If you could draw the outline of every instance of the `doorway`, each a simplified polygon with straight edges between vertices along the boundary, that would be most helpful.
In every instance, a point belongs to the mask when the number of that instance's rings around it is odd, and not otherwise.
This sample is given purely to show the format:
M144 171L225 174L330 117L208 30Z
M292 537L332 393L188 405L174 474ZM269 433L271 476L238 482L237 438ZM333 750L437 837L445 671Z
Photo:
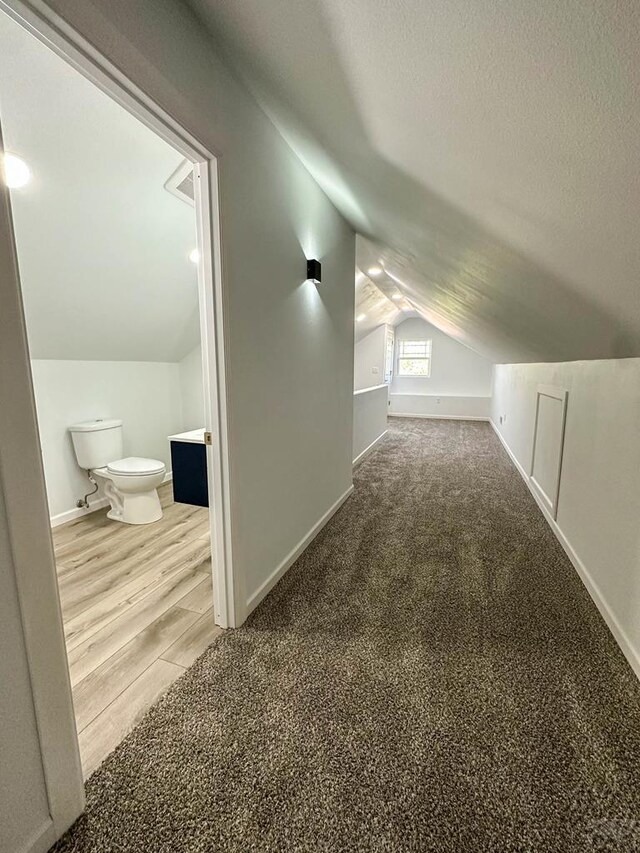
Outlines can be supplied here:
M53 171L68 152L68 143L54 135L47 144L53 166L42 169L11 140L12 130L1 125L12 161L4 161L13 217L8 222L3 271L18 272L15 294L6 293L18 315L24 315L32 363L27 396L18 370L6 373L7 404L32 412L33 388L40 422L40 440L46 477L39 458L31 469L5 466L6 478L41 491L46 478L49 512L7 494L7 512L13 535L17 565L31 533L30 550L39 542L38 569L56 573L85 776L91 772L189 661L215 631L235 624L229 529L228 470L224 391L224 344L221 305L215 159L112 81L94 85L100 69L87 61L81 74L69 64L71 46L60 41L56 53L39 22L28 28L2 13L2 37L33 42L30 48L58 65L45 82L62 87L75 74L130 122L118 139L128 139L128 146L113 145L114 161L140 149L142 136L155 134L157 143L172 151L192 183L193 239L183 254L195 277L195 333L201 345L183 353L178 345L172 361L144 360L144 347L137 359L128 351L137 332L130 323L118 322L116 289L105 284L104 265L97 250L91 280L81 259L87 248L81 230L83 217L89 222L89 235L105 227L105 206L84 195L95 172L78 164L75 179L54 180ZM44 441L43 423L65 396L72 399L78 418L57 411L69 426L93 420L122 421L126 459L163 462L162 481L157 486L163 519L135 526L117 519L99 475L87 477L80 464L55 467L60 455L72 462L75 447L68 429L50 431L61 441ZM194 430L202 432L209 509L173 501L170 479L171 447ZM57 226L69 224L61 203L65 190L73 208L85 212L64 240L57 239L47 262L48 279L38 267L43 244L27 245L35 229L28 228L17 195L33 179L42 227L46 227L45 191L59 205ZM59 602L50 602L37 624L28 618L44 588L24 582L19 588L26 640L33 657L38 646L60 647ZM185 373L199 366L202 421L171 419L170 404L161 409L168 420L159 425L159 411L150 405L178 384L183 360ZM2 440L18 455L37 456L37 435L26 430L19 440L7 433L8 421L2 421ZM56 737L43 704L49 686L33 684L42 741ZM106 388L119 390L127 384L129 417L121 418ZM123 317L151 308L147 292L123 305ZM133 229L131 244L113 239L112 250L116 257L142 241L143 231ZM94 126L96 146L114 127L113 120ZM4 339L24 348L22 321ZM29 61L25 84L38 89L36 62ZM164 433L166 460L145 441L158 448L158 434ZM78 507L67 506L64 496L76 487ZM71 261L55 283L56 259ZM64 686L51 687L58 697L57 708L64 708ZM0 121L5 122L5 98L0 90ZM56 770L50 769L47 787L57 786ZM87 490L77 492L78 476L86 478ZM132 364L147 365L134 380ZM157 330L160 345L166 344L166 328ZM168 308L173 317L186 296ZM60 309L65 287L72 297ZM140 434L126 436L127 424ZM131 129L142 118L140 135ZM71 278L76 266L85 277ZM96 733L109 734L99 745ZM27 293L31 281L42 286ZM130 283L120 295L132 295ZM189 339L186 318L182 337ZM157 239L166 248L167 234ZM3 73L3 87L12 83ZM62 316L66 326L55 330Z

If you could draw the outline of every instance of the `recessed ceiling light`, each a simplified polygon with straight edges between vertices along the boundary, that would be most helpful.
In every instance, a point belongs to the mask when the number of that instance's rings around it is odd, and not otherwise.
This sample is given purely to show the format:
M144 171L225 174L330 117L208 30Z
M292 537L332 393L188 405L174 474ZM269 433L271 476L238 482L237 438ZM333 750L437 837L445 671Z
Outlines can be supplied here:
M394 293L391 298L396 301L398 301L402 299L402 295L399 293Z
M189 259L192 263L197 265L199 263L200 259L200 253L198 249L194 248L189 254Z
M356 317L356 322L361 322L365 319L367 315L365 314L361 314Z
M380 275L383 271L381 267L379 266L373 266L369 268L368 267L367 273L371 276L376 276Z
M29 182L31 175L30 169L24 161L19 157L9 153L5 153L4 158L4 170L6 185L11 189L15 189L23 187Z

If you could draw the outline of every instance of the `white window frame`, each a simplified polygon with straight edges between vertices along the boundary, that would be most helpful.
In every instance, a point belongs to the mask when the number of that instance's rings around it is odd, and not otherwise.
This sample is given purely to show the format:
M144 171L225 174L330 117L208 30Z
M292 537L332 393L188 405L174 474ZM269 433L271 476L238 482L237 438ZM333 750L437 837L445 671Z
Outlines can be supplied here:
M424 339L422 340L401 340L397 342L397 376L423 379L430 378L431 373L432 351L432 339ZM418 374L402 371L401 364L403 360L422 361L426 362L427 368L427 373ZM405 354L405 348L409 345L415 347L422 344L424 348L424 355Z
M393 378L394 370L395 335L393 327L387 327L385 335L384 373L384 382L387 384L391 384Z

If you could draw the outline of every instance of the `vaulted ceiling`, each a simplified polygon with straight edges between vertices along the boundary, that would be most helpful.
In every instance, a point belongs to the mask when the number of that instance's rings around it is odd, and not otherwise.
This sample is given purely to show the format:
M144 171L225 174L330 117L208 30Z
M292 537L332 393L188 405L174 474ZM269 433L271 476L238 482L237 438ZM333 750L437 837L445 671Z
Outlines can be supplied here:
M25 159L33 177L25 187L10 191L31 356L38 359L174 362L181 359L199 343L197 272L187 255L196 245L195 209L166 191L164 185L183 157L3 13L0 11L0 117L6 149Z
M190 0L221 49L308 168L359 233L358 260L360 270L372 262L381 264L403 294L434 324L496 362L640 356L640 50L640 5L634 0L433 0L304 0Z

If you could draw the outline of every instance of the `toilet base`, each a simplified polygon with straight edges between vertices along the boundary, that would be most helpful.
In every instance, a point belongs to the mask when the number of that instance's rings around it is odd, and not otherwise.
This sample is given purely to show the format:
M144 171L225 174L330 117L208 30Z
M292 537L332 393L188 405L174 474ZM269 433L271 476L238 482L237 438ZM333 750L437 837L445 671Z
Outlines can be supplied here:
M157 491L155 489L151 491L137 494L127 494L123 496L122 507L112 507L106 515L110 519L133 525L140 525L152 523L161 519L163 514Z
M107 512L107 517L112 520L134 525L141 525L148 524L161 520L163 513L158 494L155 488L147 491L134 493L124 493L116 489L110 480L106 480L104 484L104 492L111 505L111 509Z

